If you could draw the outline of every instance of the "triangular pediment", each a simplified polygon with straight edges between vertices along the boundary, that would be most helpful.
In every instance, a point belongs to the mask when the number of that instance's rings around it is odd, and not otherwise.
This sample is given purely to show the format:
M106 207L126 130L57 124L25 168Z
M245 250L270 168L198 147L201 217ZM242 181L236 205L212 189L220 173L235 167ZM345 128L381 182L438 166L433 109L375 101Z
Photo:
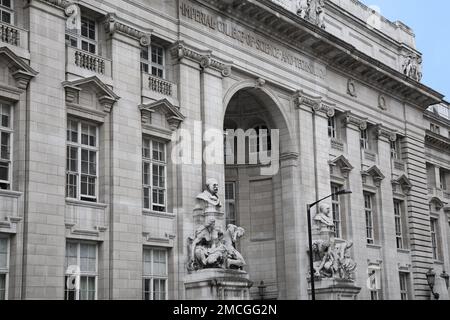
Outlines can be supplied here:
M171 129L172 130L176 130L179 126L182 121L184 121L185 117L179 110L179 108L173 105L170 101L166 99L162 99L151 103L140 105L139 108L141 110L142 118L142 122L145 123L147 122L149 117L153 112L158 112L164 115Z
M94 92L100 104L103 108L105 112L110 112L112 107L120 98L118 95L96 76L91 77L68 81L63 82L62 84L66 91L66 101L69 103L73 103L77 104L79 101L79 95L80 91L85 90Z
M382 173L380 169L376 166L374 166L369 169L365 171L365 174L371 175L373 179L379 181L383 180L385 177Z
M6 47L0 47L0 58L7 60L7 65L10 71L12 76L16 82L17 88L24 90L26 89L30 80L39 73L29 66L23 59L18 56L10 49Z
M406 175L403 175L398 178L392 181L393 188L396 190L397 186L400 186L402 190L405 194L408 194L410 191L412 187L412 185L409 179L408 179Z
M344 156L342 155L337 158L331 161L330 160L330 165L334 165L337 166L343 170L350 171L354 169L354 167L350 164L349 160Z

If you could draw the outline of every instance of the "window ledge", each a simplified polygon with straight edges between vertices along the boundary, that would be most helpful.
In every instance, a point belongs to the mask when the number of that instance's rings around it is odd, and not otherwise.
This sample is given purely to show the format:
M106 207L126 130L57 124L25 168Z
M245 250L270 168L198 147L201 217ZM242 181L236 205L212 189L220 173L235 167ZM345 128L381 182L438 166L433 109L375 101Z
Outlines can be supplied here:
M148 216L163 218L171 219L175 219L176 215L172 213L162 212L155 211L147 209L143 209L143 215Z
M14 198L18 198L23 194L22 192L7 190L0 190L0 196L2 196Z
M433 263L439 265L444 265L444 262L440 260L434 260Z
M382 249L382 246L381 245L373 244L367 244L367 248L372 249Z
M397 249L397 251L398 253L409 254L411 253L411 250L407 249Z
M79 200L70 198L66 198L66 204L79 206L92 208L99 209L104 209L108 206L107 204L99 203L92 202Z

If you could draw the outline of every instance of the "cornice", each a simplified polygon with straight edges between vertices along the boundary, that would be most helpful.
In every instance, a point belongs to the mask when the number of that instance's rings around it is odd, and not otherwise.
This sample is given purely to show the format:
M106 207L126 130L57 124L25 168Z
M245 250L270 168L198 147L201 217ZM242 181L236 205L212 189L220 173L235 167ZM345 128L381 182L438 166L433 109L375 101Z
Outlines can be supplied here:
M119 20L119 19L115 13L108 13L103 23L105 28L105 33L112 35L117 32L123 34L132 38L139 41L142 46L149 46L151 42L151 34L153 30L148 30L148 32L144 32L129 26Z
M195 62L199 64L202 69L210 68L214 70L219 71L223 77L227 77L231 75L231 70L232 62L228 61L222 61L213 55L211 50L201 50L187 44L183 41L178 41L171 47L170 51L173 59L177 59L179 61L183 59L187 59Z
M345 112L342 121L345 126L350 126L352 125L356 127L360 130L364 130L367 129L367 119L365 118L363 118L354 114L350 111L346 111L348 112Z

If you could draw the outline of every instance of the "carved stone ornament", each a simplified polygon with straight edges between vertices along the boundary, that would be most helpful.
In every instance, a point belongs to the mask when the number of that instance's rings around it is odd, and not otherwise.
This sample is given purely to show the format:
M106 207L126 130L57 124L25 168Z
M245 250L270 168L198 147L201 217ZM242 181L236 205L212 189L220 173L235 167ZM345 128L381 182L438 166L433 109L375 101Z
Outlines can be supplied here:
M352 259L350 251L354 243L350 241L344 241L336 243L334 239L329 240L317 240L313 242L313 265L315 273L313 277L320 278L330 278L348 280L352 280L357 267L356 262Z
M378 98L378 107L382 110L386 111L388 109L387 105L387 101L385 96L382 94L380 94Z
M296 0L297 4L297 15L302 18L323 29L327 28L326 27L325 22L325 0Z
M420 82L422 78L422 57L418 55L415 55L411 54L405 57L404 56L404 61L402 65L402 70L403 74L412 79Z
M322 98L317 96L312 96L307 94L302 90L298 90L294 96L294 102L296 107L299 108L304 105L305 106L310 107L314 110L320 110L322 101Z
M356 86L354 79L352 79L350 78L347 83L347 93L351 96L356 98L357 97L357 93Z
M260 78L259 78L255 80L255 88L261 88L265 86L266 82L264 79Z
M220 72L222 76L227 77L231 75L231 62L222 62L217 59L213 57L211 50L199 50L191 47L185 44L184 41L179 41L173 45L170 50L172 58L178 60L187 59L199 63L199 66L203 69L211 68Z
M367 120L363 118L357 116L352 113L353 112L347 111L349 112L346 112L344 117L343 117L342 121L345 126L353 125L357 127L359 130L363 130L367 129Z
M78 5L74 3L70 3L65 9L65 13L68 18L66 22L66 30L72 31L75 32L79 32L80 29L81 31L81 11Z
M380 124L378 124L376 130L376 134L377 138L385 138L391 142L395 142L397 139L397 133L394 131L387 128Z
M323 229L334 228L334 223L332 215L330 206L327 204L321 204L319 207L319 212L315 215L313 219L319 227L319 229Z
M114 13L108 13L104 21L105 33L112 35L116 32L118 32L135 39L139 41L140 45L145 46L150 46L151 36L151 30L147 33L136 29L125 24L119 21L118 16Z

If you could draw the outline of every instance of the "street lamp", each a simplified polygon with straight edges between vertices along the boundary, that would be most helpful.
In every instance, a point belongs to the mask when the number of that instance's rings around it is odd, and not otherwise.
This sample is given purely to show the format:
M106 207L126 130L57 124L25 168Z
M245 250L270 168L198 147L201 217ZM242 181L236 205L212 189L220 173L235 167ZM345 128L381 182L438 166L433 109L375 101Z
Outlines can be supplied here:
M431 292L436 300L440 299L439 298L439 293L435 292L434 293L434 289L436 274L431 267L428 272L426 274L427 281L429 286L431 290Z
M315 275L313 263L312 240L312 236L311 215L311 209L319 203L331 197L336 196L348 194L352 194L352 191L344 189L330 195L317 201L312 204L308 204L307 207L307 215L308 231L309 253L310 272L311 280L311 300L315 300L315 294L314 273Z

